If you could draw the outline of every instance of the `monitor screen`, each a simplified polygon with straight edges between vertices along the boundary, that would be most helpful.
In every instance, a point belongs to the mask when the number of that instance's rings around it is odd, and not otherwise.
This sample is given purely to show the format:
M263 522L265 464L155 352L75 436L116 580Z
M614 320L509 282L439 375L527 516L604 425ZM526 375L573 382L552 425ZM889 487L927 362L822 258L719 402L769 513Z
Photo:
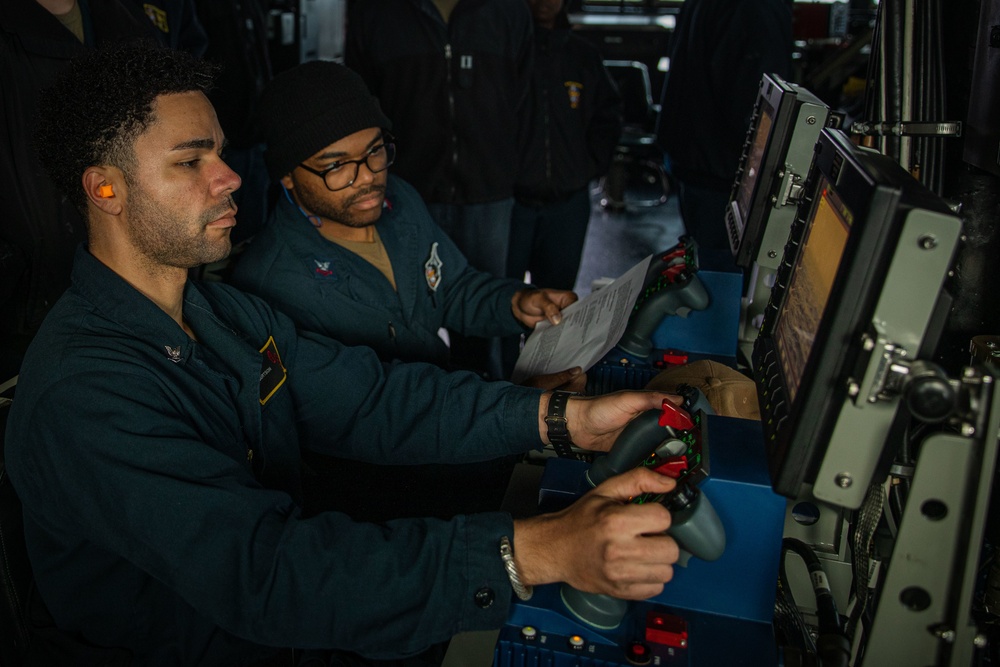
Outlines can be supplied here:
M825 178L819 178L819 195L815 201L810 223L803 238L774 330L774 344L787 387L788 401L794 404L805 365L813 346L823 313L832 291L835 278L847 241L852 215Z
M809 484L815 497L844 507L857 507L888 446L889 435L905 417L897 409L900 399L884 386L889 361L914 359L936 341L945 284L962 225L945 204L888 157L854 145L843 132L825 128L816 146L816 155L776 277L752 353L772 488L779 493L795 498Z
M760 101L759 114L755 127L753 128L745 165L741 171L741 175L738 181L735 202L738 221L744 220L749 209L759 173L763 166L763 158L773 124L775 109L764 97Z

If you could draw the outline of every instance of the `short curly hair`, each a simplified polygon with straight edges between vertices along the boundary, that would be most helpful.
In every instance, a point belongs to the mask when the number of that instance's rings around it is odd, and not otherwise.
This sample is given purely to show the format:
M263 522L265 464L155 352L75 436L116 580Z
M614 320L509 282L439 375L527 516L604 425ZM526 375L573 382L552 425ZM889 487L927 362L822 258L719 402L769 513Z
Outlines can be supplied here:
M40 117L35 139L42 163L55 184L81 212L86 220L87 199L82 186L82 174L89 166L116 166L129 179L134 162L134 141L153 120L152 104L159 95L197 91L208 93L214 82L218 67L183 52L152 45L146 42L114 43L86 53L74 59L61 74L54 85L42 93Z

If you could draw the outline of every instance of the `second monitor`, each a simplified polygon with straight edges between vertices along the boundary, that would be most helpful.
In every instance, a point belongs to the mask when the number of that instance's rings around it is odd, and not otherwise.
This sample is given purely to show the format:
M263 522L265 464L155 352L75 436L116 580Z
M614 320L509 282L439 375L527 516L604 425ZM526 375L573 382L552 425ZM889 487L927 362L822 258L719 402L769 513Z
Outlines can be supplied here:
M815 497L837 507L858 508L894 440L892 435L907 415L899 410L907 363L927 356L936 344L949 296L944 288L962 225L944 203L891 159L876 152L855 146L843 132L827 129L821 135L806 194L788 242L753 353L767 454L774 491L795 498L809 484Z

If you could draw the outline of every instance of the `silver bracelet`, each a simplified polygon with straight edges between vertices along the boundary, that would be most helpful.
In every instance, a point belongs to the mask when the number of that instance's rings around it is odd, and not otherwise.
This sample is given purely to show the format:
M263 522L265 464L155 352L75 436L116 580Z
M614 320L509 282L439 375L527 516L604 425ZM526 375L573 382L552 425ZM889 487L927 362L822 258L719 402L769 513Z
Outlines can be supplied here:
M529 600L533 594L533 590L532 586L526 586L522 583L513 558L513 552L508 537L504 536L500 540L500 554L502 559L512 587L518 598L524 601Z

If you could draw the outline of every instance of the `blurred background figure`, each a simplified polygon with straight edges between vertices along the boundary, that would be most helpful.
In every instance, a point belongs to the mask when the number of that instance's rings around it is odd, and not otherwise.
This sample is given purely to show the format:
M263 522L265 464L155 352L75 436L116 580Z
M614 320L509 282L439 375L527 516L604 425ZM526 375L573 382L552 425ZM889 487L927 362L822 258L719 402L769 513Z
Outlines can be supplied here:
M516 184L507 267L508 277L524 281L527 271L533 284L571 291L575 285L591 213L590 180L606 174L622 129L621 100L596 46L572 32L564 0L527 0L535 22L535 54L527 119L523 129L524 153ZM517 337L504 342L504 371L509 375L519 354L521 338Z
M208 46L208 37L198 18L194 0L128 0L147 16L160 35L161 41L168 47L185 51L197 57L201 57Z
M345 64L361 74L391 121L400 153L393 171L414 186L425 201L433 218L450 236L473 267L499 277L507 276L507 259L514 184L520 163L518 135L529 87L532 50L532 19L524 0L364 0L349 7ZM496 378L502 376L498 339L467 338L450 333L453 363Z
M680 211L686 229L702 248L729 250L724 218L762 75L766 72L789 77L793 41L791 0L685 0L672 39L669 69L662 92L660 117L657 131L659 143L666 154L667 167L678 186Z
M73 55L105 43L140 38L163 42L156 29L137 7L114 0L3 0L0 4L0 177L5 185L0 191L0 312L0 377L7 378L17 373L23 353L50 308L67 287L75 248L86 237L84 222L79 212L55 189L35 153L33 138L39 111L39 92L51 85Z

